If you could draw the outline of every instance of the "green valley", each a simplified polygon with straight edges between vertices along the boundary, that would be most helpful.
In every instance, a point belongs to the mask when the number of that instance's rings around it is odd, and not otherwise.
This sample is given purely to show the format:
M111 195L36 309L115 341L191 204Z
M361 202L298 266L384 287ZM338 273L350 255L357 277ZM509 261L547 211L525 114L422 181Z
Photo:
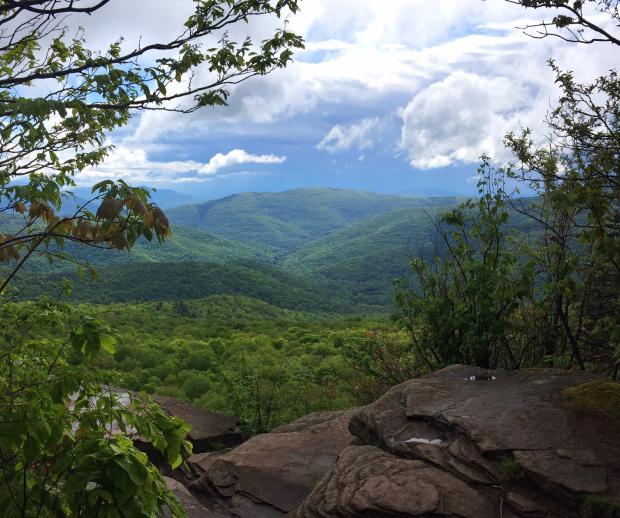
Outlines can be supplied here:
M303 244L355 223L372 218L399 208L410 207L433 207L454 205L459 199L452 197L426 198L386 195L368 192L318 188L314 189L301 189L277 193L244 193L198 205L191 205L170 210L169 217L176 224L201 229L226 238L254 244L258 243L271 247L275 254L284 254Z
M248 296L285 308L346 313L389 312L392 300L393 280L406 274L411 257L432 249L434 232L433 219L439 209L456 204L457 198L418 198L331 189L302 189L279 193L249 193L169 210L168 215L173 224L171 239L163 246L141 239L129 253L68 244L64 248L76 261L103 269L97 280L80 279L73 264L60 261L50 266L44 257L34 257L17 279L21 298L31 298L51 291L60 295L66 278L74 281L69 300L100 303L195 299L217 294L227 294Z

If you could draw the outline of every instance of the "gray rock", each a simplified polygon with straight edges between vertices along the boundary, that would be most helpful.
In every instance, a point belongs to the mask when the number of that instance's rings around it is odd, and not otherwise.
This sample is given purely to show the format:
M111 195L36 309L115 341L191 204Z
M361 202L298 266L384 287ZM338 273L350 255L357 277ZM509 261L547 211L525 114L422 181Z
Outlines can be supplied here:
M195 496L191 494L187 488L179 482L169 477L164 477L164 480L168 489L173 493L180 503L185 511L188 518L225 518L225 516L214 510L209 509L202 505ZM166 518L171 514L169 512L163 515Z
M490 518L495 516L495 509L489 500L459 479L422 461L402 459L373 446L352 446L344 450L334 468L325 476L306 500L291 516L299 518L353 517L450 516L468 518Z
M271 433L257 435L229 452L208 454L195 459L202 472L201 477L191 485L192 489L227 511L227 516L254 518L282 517L295 508L311 491L316 483L331 467L341 450L349 444L352 438L348 430L348 423L353 411L317 414L307 417Z
M540 485L545 487L551 492L563 490L570 494L587 493L605 493L608 489L607 478L609 469L603 465L585 465L579 462L579 457L572 458L560 456L556 450L543 451L533 450L531 451L514 451L515 458L530 477L536 479Z
M190 459L191 471L199 476L183 499L192 498L189 509L205 516L252 518L313 518L384 517L559 518L580 516L582 502L588 494L596 493L620 504L620 432L609 419L576 407L565 398L564 389L595 379L585 373L542 370L515 372L488 371L464 366L453 366L432 375L401 384L367 407L345 412L316 413L254 438L231 450L197 454Z
M238 420L225 414L209 411L205 411L185 402L173 398L162 396L154 396L154 400L169 414L180 418L188 422L192 428L187 438L192 442L194 453L200 453L223 447L228 447L240 444L243 440L243 435Z
M355 413L348 428L361 445L347 449L296 512L296 517L417 516L543 516L556 517L577 516L585 495L592 493L603 495L620 504L620 433L610 430L610 423L605 418L580 411L568 403L563 393L566 388L592 381L594 377L580 372L533 370L518 372L489 371L465 366L452 366L429 376L404 383L391 389L380 399Z

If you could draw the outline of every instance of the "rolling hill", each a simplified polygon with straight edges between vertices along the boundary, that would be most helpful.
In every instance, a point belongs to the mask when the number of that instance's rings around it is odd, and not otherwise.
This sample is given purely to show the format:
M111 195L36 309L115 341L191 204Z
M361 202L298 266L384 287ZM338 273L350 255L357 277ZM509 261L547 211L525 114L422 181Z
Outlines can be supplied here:
M79 262L86 262L95 267L104 267L134 263L205 262L220 264L228 263L240 260L270 260L270 256L265 248L259 245L236 242L212 235L196 229L172 226L172 237L163 245L142 239L128 252L120 252L116 250L104 250L68 242L63 249ZM43 255L35 255L27 262L27 270L31 272L48 273L64 272L74 269L74 264L63 261L55 261L51 266Z
M435 230L432 219L440 208L424 208L414 207L395 210L368 220L353 224L316 240L304 244L294 252L283 259L282 266L286 269L300 272L320 278L332 285L339 285L347 290L355 301L363 301L376 305L389 305L392 300L394 280L408 275L411 258L422 254L428 258L434 251Z
M282 260L282 265L288 268L321 274L331 278L345 278L362 283L368 277L375 277L379 270L384 272L389 271L399 275L406 268L410 257L417 254L422 249L430 250L435 232L432 219L439 208L419 208L415 207L395 210L368 220L356 223L304 244L295 251Z
M185 206L168 211L169 219L177 225L201 229L228 239L270 247L275 256L286 254L303 244L355 223L381 215L398 208L447 206L455 204L458 199L454 197L430 198L418 198L388 195L367 192L332 189L299 189L277 193L244 193L197 205Z
M453 197L417 198L331 189L301 189L280 193L245 193L214 201L167 210L173 225L172 238L163 245L141 241L129 253L97 249L70 244L64 249L79 261L87 262L102 271L97 283L78 278L73 263L59 262L50 266L44 257L34 257L18 278L22 298L61 292L64 277L73 281L72 301L107 303L194 299L223 294L248 296L285 309L349 313L388 310L391 305L394 279L407 275L410 258L424 249L427 254L433 250L434 229L432 219L438 210L455 205L459 200Z
M186 262L180 263L163 262L131 263L101 268L96 280L65 272L21 277L16 283L20 298L28 299L44 295L80 302L114 303L131 302L195 300L214 295L238 295L260 300L277 307L294 310L344 313L377 312L385 309L361 303L353 304L346 290L287 272L266 264L251 261L227 264L199 263ZM73 284L70 295L65 293L65 283L68 278Z

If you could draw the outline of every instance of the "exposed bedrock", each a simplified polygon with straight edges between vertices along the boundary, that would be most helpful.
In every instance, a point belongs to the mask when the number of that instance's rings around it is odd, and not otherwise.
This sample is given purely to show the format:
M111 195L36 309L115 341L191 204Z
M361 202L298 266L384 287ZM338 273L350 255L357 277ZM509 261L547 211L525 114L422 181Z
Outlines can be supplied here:
M543 370L532 370L517 372L490 371L464 366L451 366L432 375L396 386L377 401L353 414L349 427L359 446L348 447L295 513L296 517L452 516L456 517L605 516L596 514L598 508L620 506L620 427L614 417L597 411L597 406L571 397L569 388L592 382L596 379L584 373Z
M543 369L516 372L490 371L464 366L451 366L434 374L396 386L375 402L360 409L312 414L269 433L256 436L231 450L194 455L189 463L195 478L186 492L176 487L193 516L254 518L419 517L507 518L522 517L615 517L620 511L620 385L603 382L585 373Z
M190 487L211 510L230 516L268 518L285 516L299 505L320 479L332 467L340 452L353 440L347 428L353 411L311 414L295 422L265 434L257 435L229 452L205 454L193 457L190 461L195 472L202 474Z

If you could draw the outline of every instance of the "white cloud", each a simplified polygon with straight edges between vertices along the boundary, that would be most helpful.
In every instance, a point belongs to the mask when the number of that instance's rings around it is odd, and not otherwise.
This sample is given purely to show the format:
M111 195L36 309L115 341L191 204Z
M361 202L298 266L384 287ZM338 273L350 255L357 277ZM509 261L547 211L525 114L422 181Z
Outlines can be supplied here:
M374 143L373 138L373 133L377 131L381 123L381 119L378 116L373 118L365 118L358 123L345 126L337 125L333 127L317 146L318 150L324 150L330 153L334 153L354 148L360 151L372 147Z
M413 97L402 113L403 125L401 135L401 145L407 152L412 166L423 169L441 167L457 162L469 163L476 162L483 153L495 158L504 158L503 137L509 131L542 119L545 112L539 113L546 93L538 84L510 77L489 77L463 72L455 72L444 79L431 85Z
M152 162L144 151L174 138L176 146L215 134L232 142L240 134L291 138L291 120L306 131L312 144L320 140L325 127L324 112L332 119L351 120L351 113L356 113L360 123L334 125L316 147L332 153L356 149L369 159L384 120L394 125L394 118L368 116L385 112L386 116L402 108L400 150L414 168L433 168L452 164L476 162L483 151L502 159L504 132L525 125L542 131L541 124L556 92L545 61L553 55L561 66L575 70L578 78L591 78L620 63L613 46L581 47L555 39L531 40L514 27L525 25L527 15L543 16L539 11L524 10L503 0L443 0L437 3L426 0L391 0L388 7L375 0L307 0L301 3L301 12L291 18L289 28L304 35L308 50L297 53L297 61L286 69L233 87L229 107L201 110L189 115L151 111L140 115L121 141L126 150L117 150L118 164L112 158L102 170L117 170L153 176L177 175L184 170L192 176L207 177L221 169L218 164L244 164L241 150L215 156L208 162ZM115 1L106 6L106 18L82 18L95 41L104 41L109 35L123 34L133 43L138 32L144 34L144 43L172 34L172 27L180 24L193 4L187 0L174 0L174 9L167 9L171 0L151 0L145 16L132 16L144 9L140 0ZM251 24L234 27L230 35L238 40L247 32L265 38L279 21L257 18ZM206 80L209 71L200 70L194 81ZM284 159L273 155L257 155L264 159Z
M280 164L286 161L286 157L269 154L263 155L256 155L248 153L241 149L235 149L225 154L219 153L213 156L208 163L201 167L198 171L199 174L215 174L221 169L237 165L250 163L259 164Z
M336 39L327 39L329 40L315 41L310 41L305 43L305 49L299 53L302 55L308 52L327 51L340 51L348 49L354 46L350 43L342 40Z
M346 0L314 0L303 4L301 14L291 19L291 28L306 35L308 51L298 53L298 60L288 68L265 77L256 78L233 89L229 107L198 111L189 117L170 113L144 113L133 137L136 142L149 142L173 134L185 134L190 127L193 132L205 134L229 125L233 131L261 131L256 128L268 126L288 137L287 120L318 112L328 105L331 112L341 108L359 110L361 117L370 106L376 114L377 103L407 95L411 99L428 87L459 71L493 79L501 76L518 82L522 76L536 79L547 75L546 60L553 55L563 58L558 61L572 68L605 71L613 54L613 49L593 54L584 49L555 40L532 40L513 27L526 23L523 15L529 13L504 1L444 0L438 4L422 0L394 0L389 9L374 1ZM341 126L332 136L338 139L338 131L346 132ZM584 59L571 58L571 53Z
M532 136L541 143L549 132L545 124L545 117L556 103L559 91L546 61L552 56L560 66L574 71L578 81L589 81L620 63L611 46L599 48L595 54L589 46L569 44L556 39L534 40L511 27L528 25L532 20L516 19L509 22L487 23L483 29L494 29L491 33L471 34L426 50L433 59L446 65L444 70L437 68L435 76L424 86L417 89L401 112L402 122L400 144L413 168L428 169L448 166L457 163L476 163L483 152L498 162L511 159L504 145L504 138L507 132L527 127L533 130Z
M281 164L286 161L287 157L270 154L258 155L249 153L242 149L234 149L225 154L217 153L206 163L191 160L181 161L157 161L149 159L147 152L142 148L130 148L123 146L117 146L112 151L103 164L93 168L88 168L79 175L80 183L88 183L103 178L122 178L130 182L196 182L211 178L220 173L221 170L244 164L256 164L260 165ZM247 171L236 171L232 173L226 173L226 176L251 173Z

